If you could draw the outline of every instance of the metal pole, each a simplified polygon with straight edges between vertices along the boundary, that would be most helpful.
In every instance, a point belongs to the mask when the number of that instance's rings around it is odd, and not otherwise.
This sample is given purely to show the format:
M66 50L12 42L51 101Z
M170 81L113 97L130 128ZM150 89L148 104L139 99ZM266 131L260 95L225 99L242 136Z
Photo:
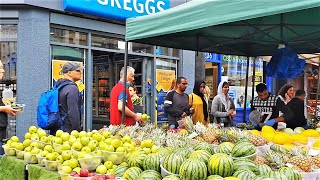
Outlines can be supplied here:
M122 113L122 124L124 124L125 118L125 114L126 98L126 91L127 75L127 67L128 51L128 43L126 40L125 45L125 51L124 66L124 83L123 81L124 85L123 98Z
M254 58L253 63L253 68L252 83L252 95L251 93L252 97L251 95L252 100L251 98L252 101L254 97L254 92L255 82L255 78L256 64L256 58ZM251 106L250 107L252 111L252 108L253 104L251 102Z
M315 111L315 119L317 119L318 105L318 100L319 96L318 98L319 94L320 84L320 55L319 57L318 72L318 76L317 89L316 96Z
M244 108L243 123L246 123L246 110L247 112L246 105L247 97L248 91L247 93L248 89L248 82L249 68L249 57L247 57L247 62L246 77L245 92L245 96L244 103L245 101Z

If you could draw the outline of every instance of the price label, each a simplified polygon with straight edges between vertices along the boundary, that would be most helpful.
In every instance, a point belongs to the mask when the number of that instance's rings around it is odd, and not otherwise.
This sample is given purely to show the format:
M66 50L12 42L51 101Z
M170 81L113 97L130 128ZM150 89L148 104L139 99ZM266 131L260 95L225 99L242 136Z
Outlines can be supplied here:
M196 137L197 136L199 135L195 132L191 133L187 138L192 139Z

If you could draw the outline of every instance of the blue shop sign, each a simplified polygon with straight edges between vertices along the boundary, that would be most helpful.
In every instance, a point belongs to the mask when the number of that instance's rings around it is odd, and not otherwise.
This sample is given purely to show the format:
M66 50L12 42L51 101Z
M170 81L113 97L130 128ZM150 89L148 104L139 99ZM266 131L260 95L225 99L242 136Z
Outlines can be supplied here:
M119 20L124 20L128 18L133 17L151 14L158 12L163 11L170 8L170 0L64 0L64 10L69 11L92 15L101 17L114 19Z
M205 53L205 60L206 62L210 62L221 63L222 61L222 56L221 54L211 53Z

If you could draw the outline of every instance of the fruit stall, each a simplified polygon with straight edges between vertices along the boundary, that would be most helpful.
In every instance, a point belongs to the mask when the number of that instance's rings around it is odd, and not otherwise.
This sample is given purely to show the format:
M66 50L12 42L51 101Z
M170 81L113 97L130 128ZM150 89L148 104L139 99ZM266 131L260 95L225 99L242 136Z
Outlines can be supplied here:
M171 129L165 124L160 127L151 123L147 123L143 126L111 126L90 132L80 131L72 131L70 134L59 130L54 136L48 134L43 130L32 125L22 140L15 136L11 137L4 146L5 153L0 162L0 179L60 179L64 180L81 179L95 180L100 179L129 179L172 180L179 179L192 180L235 179L246 180L255 179L314 180L318 179L320 168L320 133L312 128L306 130L301 127L294 129L286 129L278 131L269 126L264 126L261 131L235 128L222 128L215 124L204 125L200 123L194 125L188 116L180 124L180 128L175 130Z

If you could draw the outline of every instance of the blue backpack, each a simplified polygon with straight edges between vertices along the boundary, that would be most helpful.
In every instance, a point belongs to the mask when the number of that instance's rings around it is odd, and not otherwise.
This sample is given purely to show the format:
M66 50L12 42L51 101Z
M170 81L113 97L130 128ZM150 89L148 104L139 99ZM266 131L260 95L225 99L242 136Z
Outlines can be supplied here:
M65 119L61 117L59 110L59 89L65 86L66 85L72 84L74 85L75 84L68 81L63 83L57 87L53 87L53 88L41 94L38 104L37 111L37 123L40 128L47 130L55 129L59 129L62 125L63 127L64 120Z

